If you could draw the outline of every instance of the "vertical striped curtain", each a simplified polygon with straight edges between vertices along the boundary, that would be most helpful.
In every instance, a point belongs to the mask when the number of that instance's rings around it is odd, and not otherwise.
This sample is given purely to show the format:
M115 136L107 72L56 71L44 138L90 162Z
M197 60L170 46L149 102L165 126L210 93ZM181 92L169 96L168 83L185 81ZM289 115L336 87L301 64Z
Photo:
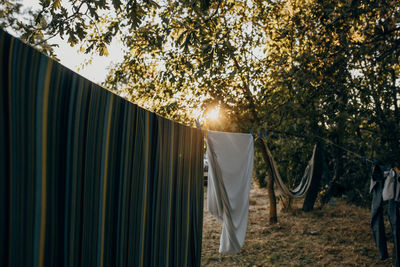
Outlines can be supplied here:
M11 266L200 266L203 204L203 137L200 131L160 117L121 98L85 79L23 43L0 29L0 266Z

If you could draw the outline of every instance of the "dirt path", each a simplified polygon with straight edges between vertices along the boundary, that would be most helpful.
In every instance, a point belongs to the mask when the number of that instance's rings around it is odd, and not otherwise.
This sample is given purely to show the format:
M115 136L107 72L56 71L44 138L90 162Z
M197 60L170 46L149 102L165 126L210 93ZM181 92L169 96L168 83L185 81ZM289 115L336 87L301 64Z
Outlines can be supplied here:
M343 201L337 199L335 205L328 205L323 208L307 213L301 211L301 201L294 203L293 208L290 212L278 212L278 224L272 226L268 225L268 205L266 189L260 189L253 186L250 193L250 204L249 219L245 243L240 253L235 255L223 255L218 253L220 235L222 224L209 214L206 208L206 198L204 209L202 260L202 266L392 266L393 257L383 261L379 261L377 250L373 242L372 235L369 225L369 210L347 204ZM393 254L393 245L390 233L390 228L386 220L386 231L389 238L388 246L390 258Z

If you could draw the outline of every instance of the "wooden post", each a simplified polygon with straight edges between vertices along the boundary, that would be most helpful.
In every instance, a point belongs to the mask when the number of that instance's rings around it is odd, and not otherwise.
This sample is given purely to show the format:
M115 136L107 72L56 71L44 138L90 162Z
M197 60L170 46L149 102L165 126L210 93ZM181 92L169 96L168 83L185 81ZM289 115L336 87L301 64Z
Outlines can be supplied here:
M272 171L272 166L270 165L270 161L268 160L268 156L266 150L265 144L264 144L263 140L259 139L257 141L261 150L263 158L267 166L267 186L269 201L270 206L269 217L269 224L273 224L277 223L277 216L276 197L274 191L274 181Z
M273 179L271 171L269 169L267 176L268 179L267 180L268 182L267 187L270 205L270 210L269 214L270 214L269 222L270 224L274 224L277 223L277 212L276 197L274 191L274 179Z
M292 203L292 198L290 197L286 197L282 196L281 198L280 196L280 200L282 204L282 210L288 212L286 211L290 211L292 207L291 205Z

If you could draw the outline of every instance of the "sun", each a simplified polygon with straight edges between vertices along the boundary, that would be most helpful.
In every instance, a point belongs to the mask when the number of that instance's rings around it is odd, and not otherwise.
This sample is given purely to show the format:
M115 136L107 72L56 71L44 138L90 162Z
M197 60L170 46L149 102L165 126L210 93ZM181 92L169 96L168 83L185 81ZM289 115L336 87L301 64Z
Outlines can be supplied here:
M219 117L219 108L214 108L210 110L209 110L206 115L206 119L212 121L216 121Z

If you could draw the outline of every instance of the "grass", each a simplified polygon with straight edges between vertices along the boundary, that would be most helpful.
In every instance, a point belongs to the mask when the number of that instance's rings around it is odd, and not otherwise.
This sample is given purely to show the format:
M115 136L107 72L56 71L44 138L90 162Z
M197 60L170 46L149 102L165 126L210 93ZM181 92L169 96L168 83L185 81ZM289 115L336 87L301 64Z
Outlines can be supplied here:
M307 266L393 266L393 245L390 233L390 227L385 217L387 235L389 239L388 244L389 259L382 261L378 259L378 252L373 240L369 225L370 211L367 209L348 204L342 200L336 199L336 206L327 205L321 208L317 206L313 211L306 213L301 210L302 199L294 202L290 211L284 212L278 212L278 224L268 225L268 201L266 189L260 189L253 186L250 193L250 205L248 226L244 246L239 254L227 255L218 253L220 235L222 224L209 214L206 208L206 198L204 209L202 258L202 266Z

